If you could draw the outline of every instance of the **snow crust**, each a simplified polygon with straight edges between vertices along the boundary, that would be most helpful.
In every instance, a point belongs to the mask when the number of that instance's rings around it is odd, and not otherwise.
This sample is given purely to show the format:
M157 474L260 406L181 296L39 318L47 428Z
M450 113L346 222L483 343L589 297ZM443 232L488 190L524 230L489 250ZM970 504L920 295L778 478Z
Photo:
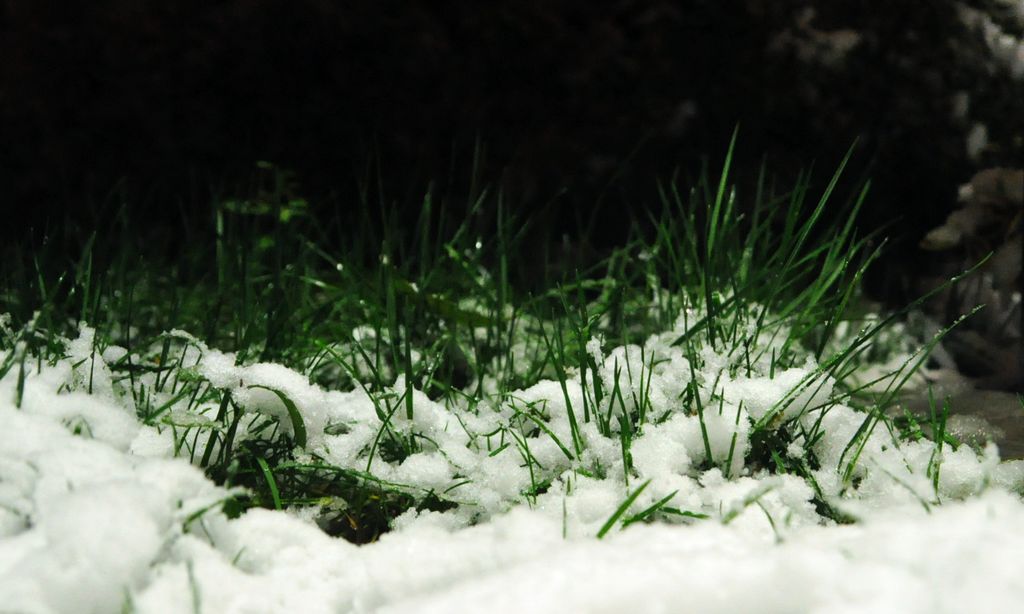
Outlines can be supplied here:
M573 441L568 417L582 408L586 391L578 374L564 382L543 381L481 411L443 406L412 389L414 417L395 412L393 429L428 436L431 444L399 461L367 458L380 424L374 399L363 391L327 391L279 364L236 365L234 357L195 343L188 363L214 387L229 390L246 412L274 418L286 434L293 425L276 390L295 402L309 435L306 447L340 466L369 470L382 479L426 491L452 490L458 505L448 513L407 511L377 543L361 547L327 536L301 512L252 510L232 521L219 505L232 494L211 482L184 457L174 457L174 429L142 425L105 363L124 355L115 348L93 356L91 329L68 343L68 358L40 369L28 364L20 407L15 407L17 369L0 381L0 610L18 612L396 612L521 611L881 612L1011 611L1024 600L1024 578L1016 566L1024 546L1024 505L1016 494L1024 484L1023 463L1001 463L994 445L979 452L967 446L937 452L931 441L897 442L881 427L865 437L857 466L850 466L847 445L864 423L865 415L839 403L817 412L832 393L832 381L812 379L814 364L766 376L761 364L744 377L710 376L723 362L708 354L697 372L667 334L603 355L599 345L587 346L604 380L619 375L629 410L668 411L695 375L707 411L704 420L678 411L645 426L630 446L634 476L627 482L620 448L591 422L580 424L581 454L570 459L560 447ZM825 433L810 448L821 462L814 479L827 503L858 519L854 525L837 525L818 514L809 482L790 474L772 475L746 466L752 423L776 416ZM521 417L529 411L548 429L521 435L550 487L524 498L534 479L518 444L502 447L485 436ZM602 541L594 537L629 494L647 485L626 512L633 515L659 501L690 514L676 523L615 525ZM166 424L198 424L210 418L177 410ZM789 455L798 459L808 449L794 440Z

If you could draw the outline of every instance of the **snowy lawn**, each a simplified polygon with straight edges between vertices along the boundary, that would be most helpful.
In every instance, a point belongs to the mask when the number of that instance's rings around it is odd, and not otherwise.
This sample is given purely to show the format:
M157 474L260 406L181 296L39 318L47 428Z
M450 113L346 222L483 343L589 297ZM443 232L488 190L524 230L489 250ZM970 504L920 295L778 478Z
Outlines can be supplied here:
M1024 600L1024 578L1017 565L1024 550L1024 461L1003 462L995 445L961 443L946 430L950 407L936 398L926 415L898 412L901 388L924 386L919 369L942 338L898 314L882 317L858 312L858 283L876 253L846 218L824 215L836 177L812 207L803 207L810 180L780 194L759 184L753 208L741 216L735 189L726 184L731 148L722 177L687 193L666 189L666 218L594 269L523 293L511 281L518 236L500 215L492 239L482 240L464 222L442 242L444 223L433 227L428 197L409 250L384 248L367 257L335 258L317 247L281 207L295 199L224 205L198 280L187 286L172 272L99 265L90 250L55 281L46 282L37 262L10 300L15 316L0 316L0 612L138 612L882 612L1015 611Z
M585 453L571 461L556 442L573 440L561 384L546 380L483 412L446 408L415 392L413 421L395 417L394 430L429 437L432 444L398 462L372 461L373 475L412 490L443 492L460 502L446 512L406 511L376 543L358 546L324 534L306 511L251 510L230 520L218 505L231 495L183 458L174 458L175 429L140 425L100 356L85 361L74 354L90 347L92 330L84 329L67 357L38 372L27 366L23 382L13 370L0 383L0 462L3 469L0 587L5 612L141 612L538 611L863 612L1011 611L1024 597L1024 580L1016 566L1024 546L1024 504L1008 491L1022 488L1022 462L1001 463L993 446L979 453L965 446L937 455L930 440L897 443L888 432L872 431L856 467L857 488L844 487L842 454L863 419L842 404L798 418L809 428L823 418L822 435L812 447L822 467L811 472L825 499L860 522L840 525L816 511L812 486L796 475L745 470L750 425L806 377L805 368L723 381L719 405L704 422L713 458L733 458L728 479L720 467L707 469L699 416L676 412L637 436L630 447L635 475L627 485L620 448L583 423L579 437ZM374 402L365 392L327 392L293 371L269 363L235 367L233 357L202 347L196 369L254 415L271 414L287 429L291 422L279 397L261 386L284 392L303 417L309 450L337 467L364 467L375 432ZM653 411L661 413L691 375L684 356L662 342L666 336L652 338L644 348L658 365L643 379ZM532 435L516 418L525 406L540 403L546 410ZM622 525L656 507L673 510L666 523ZM509 446L483 443L501 429L523 433ZM634 348L617 348L600 360L606 374ZM566 380L568 395L582 405L579 379ZM523 497L536 479L551 480L544 493ZM345 434L324 434L325 424L348 424ZM93 394L81 390L91 372Z

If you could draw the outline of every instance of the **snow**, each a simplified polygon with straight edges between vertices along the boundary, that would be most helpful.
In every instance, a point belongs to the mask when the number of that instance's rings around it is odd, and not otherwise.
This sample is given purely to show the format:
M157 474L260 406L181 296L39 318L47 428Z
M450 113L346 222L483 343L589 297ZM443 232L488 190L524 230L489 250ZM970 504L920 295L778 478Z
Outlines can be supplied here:
M324 534L306 512L253 509L230 520L219 505L233 494L212 482L184 456L174 457L176 428L141 424L107 364L125 355L118 347L94 354L93 332L85 327L56 364L27 364L22 404L16 408L17 368L0 380L0 609L28 613L95 612L459 612L619 612L624 611L895 612L1012 611L1024 598L1024 578L1016 567L1024 543L1023 462L1001 462L995 445L938 449L931 441L899 441L881 424L861 437L862 452L853 467L848 449L866 415L838 403L825 410L834 382L813 376L814 364L766 375L763 362L736 378L710 371L727 366L722 358L702 355L695 380L705 407L703 418L673 410L676 397L691 383L690 361L671 342L679 330L652 337L643 345L602 351L599 343L586 346L607 389L618 370L625 403L645 404L666 419L642 426L631 443L631 477L618 442L579 417L590 392L577 375L564 383L546 381L478 407L442 405L396 380L389 398L322 389L297 372L274 364L238 365L235 357L187 340L188 365L251 415L270 417L288 434L294 425L277 391L295 403L309 435L305 448L340 466L357 469L417 491L451 492L456 507L446 512L407 510L378 542L360 547ZM747 466L752 424L775 410L806 433L823 432L808 451L799 435L785 450L797 462L810 452L821 462L814 479L825 500L858 522L840 526L818 514L813 486L795 474L771 474ZM369 459L368 449L381 428L375 403L396 403L408 392L415 410L410 420L400 403L390 428L425 437L423 447L401 460ZM595 537L625 499L646 483L624 518L660 502L690 515L674 522L615 524L602 540ZM179 403L166 414L174 425L210 418ZM581 455L573 454L572 414L577 415ZM527 497L538 475L551 486ZM716 467L706 470L705 434ZM514 430L515 421L547 428Z
M396 603L389 603L382 611L450 612L471 610L473 603L501 611L573 612L672 611L724 612L735 611L780 612L895 612L1008 611L1024 590L1024 581L1013 571L1016 554L1024 544L1019 528L1024 516L1018 501L1000 493L967 503L945 507L929 516L919 509L899 510L857 526L809 527L780 544L747 539L739 532L712 523L687 528L652 525L637 527L604 542L585 540L565 542L549 527L512 526L526 532L506 534L505 538L548 542L544 552L536 553L532 544L519 561L446 582L425 596L419 591ZM503 540L503 553L518 545ZM998 545L1001 535L1008 541Z

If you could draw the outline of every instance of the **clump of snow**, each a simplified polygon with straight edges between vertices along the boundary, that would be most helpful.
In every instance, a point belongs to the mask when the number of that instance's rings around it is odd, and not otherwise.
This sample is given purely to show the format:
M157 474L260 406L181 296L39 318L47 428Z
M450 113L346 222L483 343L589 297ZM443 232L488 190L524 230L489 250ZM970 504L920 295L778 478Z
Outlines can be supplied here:
M165 545L183 532L183 523L190 515L219 501L227 494L207 480L200 471L179 460L138 458L106 441L78 436L47 413L35 414L13 408L6 400L0 407L0 466L4 467L0 490L0 509L3 513L0 555L0 596L6 610L21 612L96 612L119 611L128 595L150 583L151 566L157 563ZM94 412L122 416L122 408L97 402ZM58 394L50 400L60 401Z

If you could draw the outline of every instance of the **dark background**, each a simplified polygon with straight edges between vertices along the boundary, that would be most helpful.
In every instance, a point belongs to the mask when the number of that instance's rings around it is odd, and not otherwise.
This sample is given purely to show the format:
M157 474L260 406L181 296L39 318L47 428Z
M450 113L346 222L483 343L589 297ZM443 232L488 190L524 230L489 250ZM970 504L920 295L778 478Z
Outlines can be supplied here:
M524 211L554 202L556 224L571 236L575 220L602 198L600 243L614 242L623 220L654 201L654 181L678 168L694 174L704 159L718 165L734 126L741 125L738 169L750 179L763 155L782 178L817 161L817 177L824 181L856 137L859 141L850 178L873 177L874 187L863 222L868 228L893 219L894 253L909 263L921 235L953 210L957 188L981 167L1020 160L1022 87L994 62L980 34L962 24L957 6L975 6L1011 32L1016 25L992 2L848 2L778 1L534 0L463 2L280 0L183 0L178 2L6 0L0 6L0 200L7 215L4 238L34 241L47 233L72 243L114 199L142 214L149 228L208 222L211 197L233 191L262 159L292 170L320 216L354 215L346 202L370 161L376 159L391 197L415 207L429 180L452 192L465 188L477 142L483 146L482 181L501 184ZM819 32L857 32L858 42L840 62L805 55ZM979 160L967 160L964 135L975 121L989 125L990 145ZM969 117L953 118L951 97L957 90L971 93Z

